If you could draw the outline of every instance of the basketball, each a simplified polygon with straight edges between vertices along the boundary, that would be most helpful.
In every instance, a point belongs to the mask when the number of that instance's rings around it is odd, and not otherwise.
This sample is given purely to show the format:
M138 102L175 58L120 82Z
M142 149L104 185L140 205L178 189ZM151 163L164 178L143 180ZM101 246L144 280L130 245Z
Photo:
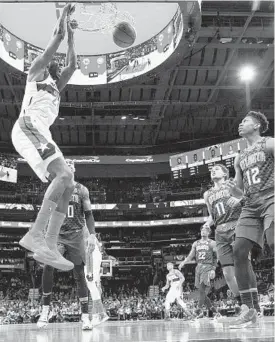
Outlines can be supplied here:
M113 32L113 37L114 43L118 46L122 48L127 48L131 46L135 41L136 37L136 32L135 30L129 23L125 22L121 22L115 26L115 28Z

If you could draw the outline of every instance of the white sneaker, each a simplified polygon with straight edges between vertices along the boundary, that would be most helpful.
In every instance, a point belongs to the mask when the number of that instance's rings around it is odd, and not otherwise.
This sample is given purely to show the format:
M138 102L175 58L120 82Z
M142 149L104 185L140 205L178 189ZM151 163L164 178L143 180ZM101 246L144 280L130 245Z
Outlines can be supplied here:
M82 326L82 330L92 330L93 328L93 326L89 318L89 314L82 314L81 316Z
M54 253L54 252L50 250L51 254L42 253L42 251L34 253L33 258L37 261L43 264L51 266L54 268L64 271L69 271L73 269L74 268L74 264L68 260L63 257L60 253Z
M105 311L104 313L100 314L93 315L92 321L91 322L93 326L94 327L99 325L105 322L109 319L109 317Z
M48 325L49 321L49 306L43 306L43 308L41 314L37 323L37 327L40 328L44 328Z
M51 250L48 246L45 239L41 233L34 234L30 231L18 242L21 246L33 252L34 254L34 259L41 263L45 264L64 271L68 271L74 268L74 264L64 258L57 250L55 251Z
M34 253L39 250L41 246L40 245L41 240L43 240L43 234L41 233L34 234L30 231L28 232L27 232L19 242L20 245L26 249L29 250Z

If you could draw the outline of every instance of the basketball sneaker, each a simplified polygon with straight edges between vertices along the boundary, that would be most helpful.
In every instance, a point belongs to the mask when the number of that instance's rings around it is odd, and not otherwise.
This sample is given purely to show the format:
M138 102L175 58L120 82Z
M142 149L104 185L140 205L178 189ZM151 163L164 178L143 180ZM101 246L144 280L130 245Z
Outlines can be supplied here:
M252 308L247 311L241 313L241 314L234 322L230 324L229 328L232 329L237 329L244 328L250 326L256 327L258 324L258 318L256 310L253 308Z
M89 314L87 313L83 313L81 316L82 326L82 330L92 330L93 328L93 326L89 318Z
M68 271L74 268L74 264L69 261L62 256L57 250L51 250L48 246L44 238L42 233L34 234L29 231L19 242L20 245L26 249L31 250L34 254L34 259L41 263L45 264L64 271Z
M105 322L109 319L109 317L105 311L104 313L93 315L92 322L91 322L93 326L94 327L99 325Z
M235 317L222 316L220 313L218 317L217 315L214 320L218 323L229 324L233 324L238 321L241 315L243 315L249 311L249 309L246 305L242 305L240 309L239 315Z
M43 305L43 308L38 321L37 323L37 327L40 328L44 328L48 325L49 321L49 315L50 311L49 306L47 306Z

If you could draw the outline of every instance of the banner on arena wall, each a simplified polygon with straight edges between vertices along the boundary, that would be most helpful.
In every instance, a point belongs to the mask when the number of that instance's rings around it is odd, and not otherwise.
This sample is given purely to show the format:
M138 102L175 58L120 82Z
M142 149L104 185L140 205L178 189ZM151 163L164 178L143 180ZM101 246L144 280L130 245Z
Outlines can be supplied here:
M114 221L110 222L108 221L104 222L100 221L95 222L95 228L110 228L127 227L131 227L135 228L142 227L163 226L176 225L199 224L203 224L207 219L209 217L196 217L192 218L188 218L172 219L162 220L140 221ZM1 221L0 222L0 227L21 228L31 228L34 223L24 222Z
M246 147L246 142L244 138L230 141L220 144L214 145L188 152L177 154L170 156L169 160L170 166L172 171L180 170L197 166L205 164L213 163L230 158L235 157L239 152L243 151Z
M12 168L5 167L0 165L0 181L15 183L17 183L17 170Z
M157 155L137 156L70 156L67 158L73 161L77 164L107 164L105 165L114 164L129 164L127 165L136 164L145 164L164 163L168 163L169 159L169 154L161 154ZM27 162L22 158L18 158L18 162Z
M166 202L139 204L140 203L120 204L91 204L92 209L97 211L104 210L124 210L149 209L163 209L167 208L186 207L201 205L205 205L204 199L197 199L193 200L186 200ZM0 210L15 210L38 211L41 207L38 205L27 204L9 203L0 203Z

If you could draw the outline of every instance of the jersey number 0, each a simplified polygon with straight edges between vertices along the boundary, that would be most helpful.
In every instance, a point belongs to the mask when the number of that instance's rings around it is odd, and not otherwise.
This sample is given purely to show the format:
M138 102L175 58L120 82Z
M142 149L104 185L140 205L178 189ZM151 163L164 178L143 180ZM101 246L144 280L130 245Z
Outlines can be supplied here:
M68 208L67 217L69 218L73 218L74 216L74 209L73 205L69 205Z

